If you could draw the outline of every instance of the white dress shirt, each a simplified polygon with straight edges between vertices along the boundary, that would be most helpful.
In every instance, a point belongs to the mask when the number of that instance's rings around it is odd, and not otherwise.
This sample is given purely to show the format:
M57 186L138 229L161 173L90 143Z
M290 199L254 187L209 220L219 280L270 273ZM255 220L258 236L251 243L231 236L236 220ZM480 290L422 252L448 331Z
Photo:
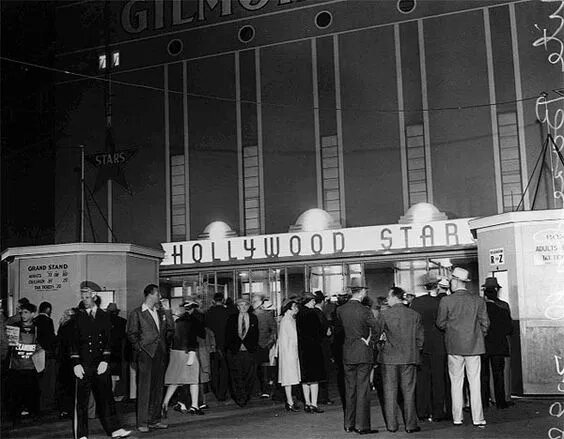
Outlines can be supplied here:
M160 330L160 326L157 312L155 308L152 309L148 307L144 302L142 305L142 312L145 312L143 311L148 310L156 324L158 330Z

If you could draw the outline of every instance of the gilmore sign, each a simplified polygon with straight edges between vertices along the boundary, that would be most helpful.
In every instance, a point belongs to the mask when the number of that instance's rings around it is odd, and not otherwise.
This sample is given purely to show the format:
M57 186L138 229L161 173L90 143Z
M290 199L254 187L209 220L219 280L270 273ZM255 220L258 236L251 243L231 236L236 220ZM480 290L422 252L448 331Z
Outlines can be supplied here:
M209 17L224 17L228 18L234 15L241 17L246 15L250 12L259 12L269 5L271 10L278 10L278 8L286 6L296 2L302 2L306 0L176 0L172 1L154 0L150 1L144 0L129 0L124 6L121 13L121 23L124 30L129 33L136 34L148 30L155 30L182 25L191 25L206 22Z
M160 265L190 265L208 263L226 263L240 261L265 262L287 257L308 257L322 255L330 257L349 254L362 253L375 254L438 247L455 247L475 245L475 241L472 236L468 224L468 219L458 219L424 223L400 224L328 230L313 232L303 232L230 238L219 240L205 240L165 243L161 244L166 255Z

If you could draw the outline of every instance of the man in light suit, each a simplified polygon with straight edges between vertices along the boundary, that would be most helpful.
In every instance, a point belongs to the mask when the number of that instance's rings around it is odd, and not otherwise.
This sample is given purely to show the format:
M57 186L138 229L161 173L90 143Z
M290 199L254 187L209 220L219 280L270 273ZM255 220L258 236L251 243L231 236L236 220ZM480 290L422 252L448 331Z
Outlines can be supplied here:
M436 323L439 328L445 331L446 350L448 355L448 367L451 385L453 424L458 425L463 425L463 392L464 372L466 371L469 384L472 416L474 425L482 428L486 425L481 398L481 360L480 355L485 354L485 344L484 337L490 325L485 300L477 294L466 290L466 284L470 281L468 271L457 266L453 271L451 277L451 286L452 294L440 300Z
M360 302L366 295L367 290L366 286L357 283L349 286L352 296L348 302L338 308L336 325L341 327L344 333L343 360L345 380L345 409L344 428L346 432L356 432L360 434L369 434L378 432L370 428L370 401L369 397L370 383L370 372L373 366L373 353L370 343L371 337L378 337L378 324L372 312Z
M250 399L254 387L256 375L256 364L254 356L258 347L259 333L257 316L252 313L249 313L250 303L248 299L240 298L236 302L239 313L229 316L226 326L225 341L225 348L232 386L232 396L234 400L240 407L244 407Z
M158 285L150 284L144 290L145 299L143 304L132 311L129 316L127 327L127 336L133 347L136 359L138 383L137 388L137 426L139 432L147 432L151 429L165 429L169 426L161 422L161 406L163 397L164 377L166 368L168 344L167 342L174 332L174 328L170 320L160 306L160 294Z
M423 347L424 337L424 331L420 314L404 305L405 293L401 288L393 287L389 292L387 300L389 308L382 310L379 316L380 329L386 336L386 340L379 354L378 359L382 366L386 421L388 431L393 432L398 431L397 418L397 393L399 384L403 397L405 428L407 433L413 433L421 430L417 423L417 417L415 401L416 375L416 365L420 363L420 351Z

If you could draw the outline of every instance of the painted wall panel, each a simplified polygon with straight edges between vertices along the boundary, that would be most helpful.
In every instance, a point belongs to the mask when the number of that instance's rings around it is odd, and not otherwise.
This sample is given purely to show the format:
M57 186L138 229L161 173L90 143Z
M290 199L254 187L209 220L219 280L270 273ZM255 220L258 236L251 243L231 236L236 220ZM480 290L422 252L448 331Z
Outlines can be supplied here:
M302 42L261 49L261 73L263 108L263 139L266 233L287 232L289 226L294 223L299 215L317 204L314 131L311 51L310 42Z
M164 135L164 93L155 90L139 89L132 90L129 86L114 86L113 111L113 121L116 149L137 149L136 153L125 166L124 170L127 181L131 188L131 196L118 185L114 183L114 229L119 242L133 243L154 248L160 248L160 243L166 239L165 160ZM120 75L121 80L133 83L142 83L162 87L163 81L163 68L156 68L149 71L131 73ZM182 115L180 106L180 120Z
M516 5L516 11L517 29L523 98L528 100L523 102L524 114L526 157L529 175L525 179L533 178L532 188L536 187L537 178L538 174L532 175L534 165L539 157L547 134L547 128L536 122L535 99L544 91L551 93L547 99L554 99L558 97L553 90L562 88L564 83L563 65L559 63L555 65L550 63L548 59L550 53L559 51L558 42L548 43L548 52L543 46L533 47L534 41L541 37L544 28L549 36L558 28L559 20L549 18L557 9L559 3L548 3L537 2ZM562 198L555 202L552 196L553 189L564 191L562 180L557 180L557 186L553 186L550 175L547 171L543 176L537 197L535 209L562 207ZM562 108L562 99L558 102L550 106L551 119L554 124L554 114L557 108ZM534 190L531 190L530 197L532 206ZM562 126L558 134L563 135ZM553 161L559 159L553 154ZM551 159L546 155L548 165ZM563 170L564 166L560 165L558 169ZM536 28L535 23L540 29Z
M190 147L190 192L191 206L190 213L192 238L196 238L210 222L217 220L225 221L236 231L239 226L238 199L238 176L236 130L235 87L234 58L232 54L208 59L190 62L188 66L189 72L188 90L196 94L222 97L222 100L190 96L188 104L188 116Z
M351 227L373 224L396 223L402 213L401 170L397 118L397 102L393 34L393 27L369 30L341 36L339 45L342 90L344 165L347 217L347 225ZM362 47L362 52L356 49Z
M489 102L488 85L485 50L476 50L477 45L485 48L482 11L426 20L424 29L428 91L430 112L430 133L434 204L451 218L488 215L496 213L496 202L490 114L488 107L465 109L455 109L460 106L482 105Z

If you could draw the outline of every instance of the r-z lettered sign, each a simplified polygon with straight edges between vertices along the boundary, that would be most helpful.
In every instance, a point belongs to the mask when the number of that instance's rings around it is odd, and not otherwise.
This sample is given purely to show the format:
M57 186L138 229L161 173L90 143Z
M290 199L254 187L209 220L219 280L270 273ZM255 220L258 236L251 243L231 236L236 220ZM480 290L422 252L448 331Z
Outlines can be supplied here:
M497 248L495 249L491 249L489 250L490 260L490 265L494 266L506 264L505 263L504 249L502 248Z

